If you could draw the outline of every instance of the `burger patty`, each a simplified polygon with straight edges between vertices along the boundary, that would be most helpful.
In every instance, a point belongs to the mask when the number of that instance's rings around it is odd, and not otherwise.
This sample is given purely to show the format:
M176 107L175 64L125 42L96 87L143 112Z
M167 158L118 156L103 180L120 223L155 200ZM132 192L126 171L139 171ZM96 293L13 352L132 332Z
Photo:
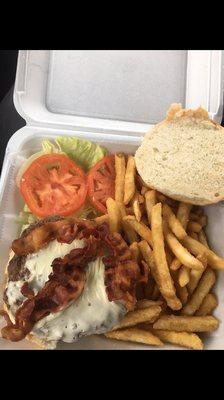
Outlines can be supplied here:
M27 256L19 256L15 254L9 262L7 269L8 277L8 281L13 281L13 282L21 280L29 277L30 273L28 269L24 267L25 265ZM25 237L31 232L35 229L49 222L55 222L63 219L65 218L55 215L57 216L50 216L33 223L28 226L22 233L20 237L23 238ZM6 295L7 287L4 292L3 298L5 303L9 306L8 302L7 293Z

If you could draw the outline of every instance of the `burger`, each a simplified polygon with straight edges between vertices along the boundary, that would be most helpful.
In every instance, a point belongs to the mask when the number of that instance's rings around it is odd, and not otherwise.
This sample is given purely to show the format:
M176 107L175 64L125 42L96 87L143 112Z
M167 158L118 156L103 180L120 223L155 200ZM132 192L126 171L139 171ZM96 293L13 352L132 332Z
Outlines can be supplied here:
M30 340L45 348L55 348L59 341L70 343L77 341L80 337L96 334L101 334L111 330L117 326L126 313L135 308L136 298L136 285L141 275L138 264L133 258L128 246L119 233L110 233L107 223L98 225L95 221L57 216L51 216L32 224L22 232L21 236L12 242L10 257L6 270L6 281L4 293L4 310L2 314L7 322L6 326L1 329L2 337L12 341L19 341L25 338Z

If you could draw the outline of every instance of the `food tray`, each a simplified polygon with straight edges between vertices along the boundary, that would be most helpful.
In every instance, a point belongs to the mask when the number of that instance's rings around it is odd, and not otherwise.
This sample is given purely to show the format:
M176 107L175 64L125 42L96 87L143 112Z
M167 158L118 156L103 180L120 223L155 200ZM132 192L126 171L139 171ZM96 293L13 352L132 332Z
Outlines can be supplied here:
M60 56L51 51L22 51L19 56L14 96L15 105L18 111L27 122L26 126L15 133L9 141L2 170L0 185L0 278L2 286L4 278L4 272L12 239L18 235L18 226L16 218L23 205L21 197L15 183L15 177L18 170L25 158L39 150L43 139L47 138L52 139L60 135L75 136L85 138L104 145L111 152L121 151L133 154L141 142L143 135L150 127L153 116L148 118L148 123L142 123L137 116L133 122L114 119L115 113L108 119L103 118L98 108L97 117L76 115L55 108L58 103L53 101L53 92L58 89L52 85L52 80L60 78L62 82L66 75L66 71L59 77L52 66L54 58ZM204 105L209 111L211 116L217 120L221 120L223 81L222 68L223 52L204 52L200 54L205 58L204 79L209 78L209 92L204 91L197 93L198 103L191 102L193 79L189 71L195 71L193 61L199 54L192 55L189 51L183 57L187 57L185 72L185 106L191 106ZM207 232L211 245L219 255L224 256L223 238L224 234L224 212L223 203L205 208L208 216L208 227ZM154 349L154 347L144 345L113 341L97 335L90 337L86 337L73 344L60 344L57 349ZM224 273L220 272L217 281L215 291L219 299L219 305L214 314L221 322L218 330L208 335L205 340L205 349L224 349L224 315L223 311L224 303ZM13 343L0 339L0 349L32 349L38 347L26 341ZM165 345L163 349L180 348L170 345ZM208 72L216 71L216 76L208 76ZM155 122L160 119L160 115L155 113ZM68 53L61 53L61 57L69 57Z

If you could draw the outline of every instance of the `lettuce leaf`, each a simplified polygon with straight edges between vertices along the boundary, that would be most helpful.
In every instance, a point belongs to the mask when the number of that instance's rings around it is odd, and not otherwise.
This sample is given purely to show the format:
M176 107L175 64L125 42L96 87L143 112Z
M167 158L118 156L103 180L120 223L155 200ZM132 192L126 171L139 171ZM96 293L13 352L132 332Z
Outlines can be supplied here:
M60 151L66 153L68 157L74 160L79 166L83 168L84 171L87 171L106 155L109 152L105 148L93 143L90 141L74 137L58 137L55 141L58 146Z

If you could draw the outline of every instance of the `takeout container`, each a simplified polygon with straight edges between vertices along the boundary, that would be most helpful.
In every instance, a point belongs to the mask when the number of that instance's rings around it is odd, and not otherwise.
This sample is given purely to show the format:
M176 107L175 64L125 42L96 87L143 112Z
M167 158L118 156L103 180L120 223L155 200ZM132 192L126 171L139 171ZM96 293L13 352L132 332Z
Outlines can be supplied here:
M16 219L23 206L23 202L15 183L15 175L25 158L39 150L43 139L47 138L52 139L59 135L75 136L91 140L107 147L110 152L122 151L128 153L134 153L146 131L155 123L164 118L166 110L172 102L180 102L186 107L197 107L201 105L208 110L211 118L220 123L222 117L224 84L223 66L224 56L223 51L45 51L20 51L19 53L14 95L15 108L26 121L26 126L14 133L7 145L0 183L0 275L1 286L12 240L17 237L19 228ZM219 255L224 256L224 206L222 202L205 208L208 218L207 232L211 246ZM155 349L150 346L109 340L103 337L96 335L82 339L74 344L59 344L58 349ZM224 349L224 272L219 272L215 291L218 295L219 305L214 314L220 319L219 329L205 336L205 349ZM16 344L0 339L0 349L33 349L37 347L25 340ZM166 344L163 349L180 348Z

